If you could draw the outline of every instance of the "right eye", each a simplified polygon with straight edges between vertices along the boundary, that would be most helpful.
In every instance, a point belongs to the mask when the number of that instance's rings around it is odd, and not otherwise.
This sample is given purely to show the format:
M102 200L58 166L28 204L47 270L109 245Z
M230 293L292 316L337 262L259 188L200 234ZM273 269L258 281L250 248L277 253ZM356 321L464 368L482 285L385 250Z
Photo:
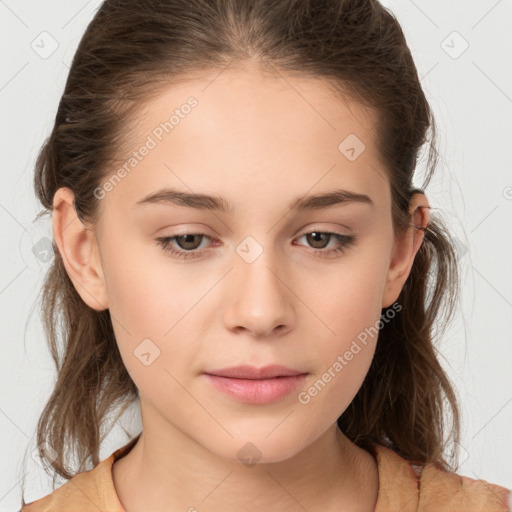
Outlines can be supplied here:
M197 241L200 237L205 237L211 240L211 237L205 234L199 233L187 233L187 234L156 238L156 241L165 251L178 257L183 259L196 257ZM176 249L176 247L172 245L174 241L184 248L180 249Z

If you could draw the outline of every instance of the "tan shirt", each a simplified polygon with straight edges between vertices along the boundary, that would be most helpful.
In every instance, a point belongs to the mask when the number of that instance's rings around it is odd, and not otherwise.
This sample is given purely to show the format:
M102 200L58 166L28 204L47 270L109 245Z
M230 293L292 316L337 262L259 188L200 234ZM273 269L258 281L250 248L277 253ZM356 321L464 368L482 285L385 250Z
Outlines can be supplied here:
M503 512L512 510L510 505L511 493L508 489L482 480L476 480L445 471L433 463L424 467L420 476L414 469L409 462L391 450L381 445L373 445L372 450L377 461L379 480L378 497L375 512ZM136 436L125 445L115 451L93 469L76 475L53 492L24 506L20 512L125 512L114 487L112 472L113 463L131 450L140 436Z

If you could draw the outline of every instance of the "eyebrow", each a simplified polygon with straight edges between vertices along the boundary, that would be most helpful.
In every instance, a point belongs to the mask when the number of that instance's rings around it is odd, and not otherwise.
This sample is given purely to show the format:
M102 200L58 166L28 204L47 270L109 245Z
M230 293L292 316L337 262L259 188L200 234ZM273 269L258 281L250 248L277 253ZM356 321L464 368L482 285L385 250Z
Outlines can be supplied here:
M218 211L229 214L234 213L236 209L230 203L220 196L215 196L199 193L192 193L169 188L165 188L149 194L136 202L136 207L152 204L165 204L183 206L204 210ZM294 211L313 210L318 210L337 205L344 205L352 203L359 203L368 205L374 208L374 203L368 195L351 191L341 189L337 189L325 193L301 196L293 200L288 206L289 209Z

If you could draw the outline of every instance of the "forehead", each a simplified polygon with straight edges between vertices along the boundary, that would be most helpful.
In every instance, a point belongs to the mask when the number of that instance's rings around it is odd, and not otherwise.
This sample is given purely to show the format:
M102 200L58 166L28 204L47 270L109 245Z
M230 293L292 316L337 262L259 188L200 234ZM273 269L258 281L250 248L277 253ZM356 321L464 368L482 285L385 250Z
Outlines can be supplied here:
M231 128L234 139L239 139L248 132L259 135L258 139L269 143L282 128L286 128L286 133L298 140L308 139L314 142L316 136L321 136L330 131L334 141L350 129L358 132L360 138L371 145L372 131L376 121L374 113L368 108L335 91L326 79L302 75L291 75L278 71L271 73L260 68L232 69L228 68L201 73L175 83L147 102L139 112L137 126L147 132L158 120L167 119L175 112L179 113L187 98L194 97L197 104L188 120L187 124L199 137L201 131L206 132L211 140L218 133L222 135Z
M194 192L221 195L235 206L242 200L247 207L253 201L260 204L276 199L287 205L292 198L330 188L343 188L375 196L383 196L383 185L387 185L387 179L375 145L375 116L368 108L334 93L327 82L317 78L263 72L259 69L227 69L201 73L171 85L146 103L130 121L129 148L109 171L106 179L124 164L126 176L109 196L122 201L127 208L135 204L144 196L166 186Z

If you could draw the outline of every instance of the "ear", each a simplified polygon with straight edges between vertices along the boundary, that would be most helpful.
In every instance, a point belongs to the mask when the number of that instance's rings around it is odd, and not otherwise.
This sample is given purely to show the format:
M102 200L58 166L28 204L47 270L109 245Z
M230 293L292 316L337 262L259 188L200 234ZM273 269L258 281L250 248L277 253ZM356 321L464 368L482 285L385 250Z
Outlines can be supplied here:
M416 254L420 247L424 239L424 231L430 221L430 208L427 197L424 193L415 193L411 199L409 209L410 220L409 227L395 238L393 254L388 271L385 286L383 291L382 308L388 307L396 301L410 273Z
M68 187L61 187L55 193L53 203L53 235L67 273L77 291L85 303L94 310L100 311L108 308L105 284L101 264L100 256L95 235L91 227L84 224L77 216L74 201L74 194Z

